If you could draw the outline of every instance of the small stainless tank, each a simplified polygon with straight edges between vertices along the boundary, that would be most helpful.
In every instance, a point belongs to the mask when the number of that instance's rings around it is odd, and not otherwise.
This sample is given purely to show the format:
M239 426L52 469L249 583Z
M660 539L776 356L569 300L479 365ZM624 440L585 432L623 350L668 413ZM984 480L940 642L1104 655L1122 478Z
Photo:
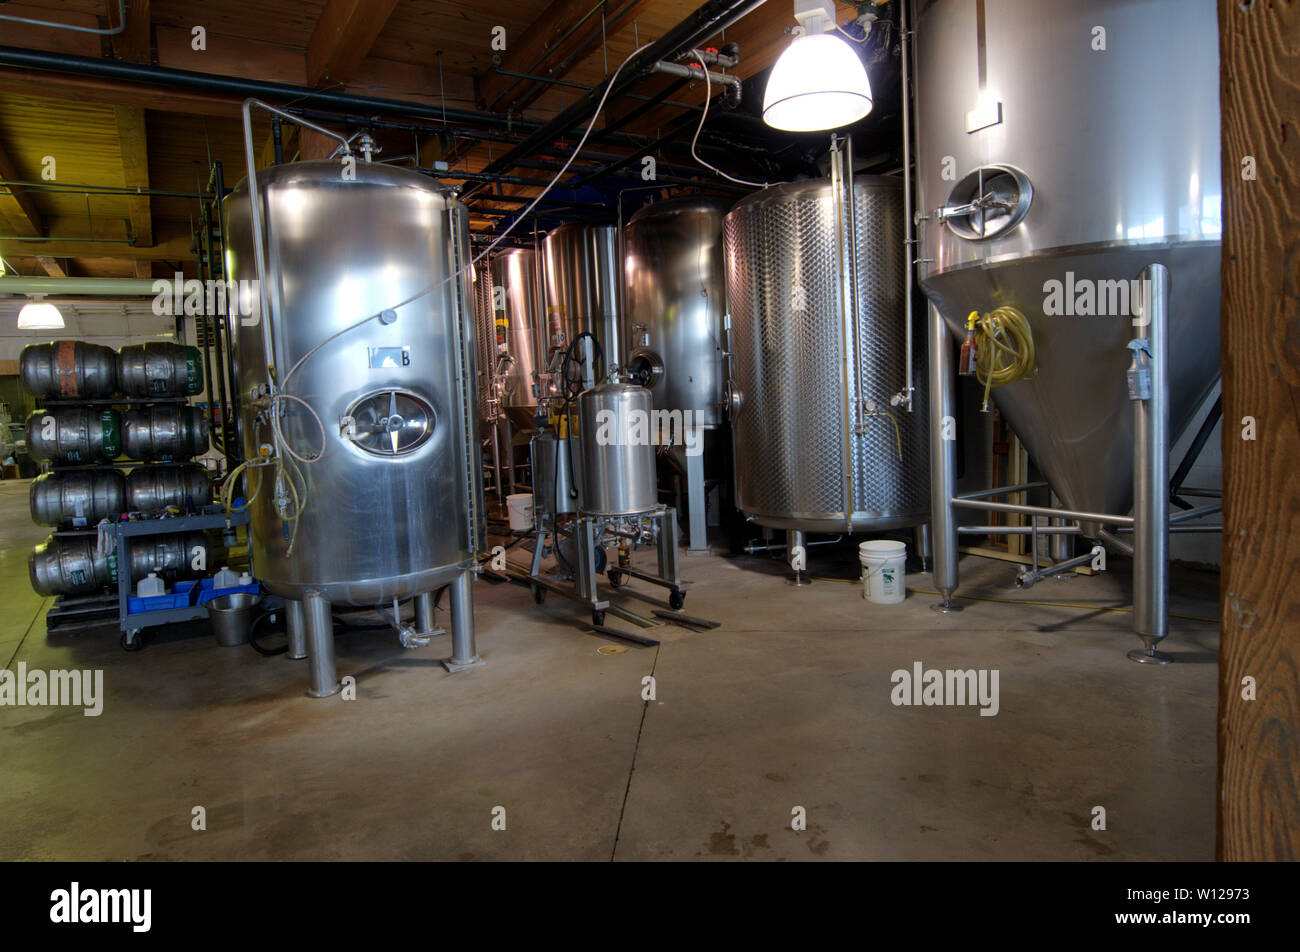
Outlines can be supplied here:
M40 475L32 482L29 499L32 520L39 525L57 526L67 524L75 526L94 526L102 519L114 519L125 511L125 480L122 473L115 469L52 472Z
M85 407L53 407L34 410L26 422L25 428L28 451L35 459L75 465L112 461L121 451L121 421L117 412L109 408L100 409Z
M579 396L580 434L582 447L581 510L594 515L632 515L650 511L658 506L650 394L646 388L629 383L611 382L594 387Z
M179 397L199 394L203 388L201 355L199 349L169 342L155 341L121 347L118 353L118 381L122 393L134 397Z
M111 396L117 388L117 356L110 348L78 341L66 340L27 345L21 352L19 373L22 385L32 396L64 399L81 398L91 399Z
M126 497L128 511L152 512L171 507L187 510L191 508L209 505L213 498L213 484L206 470L200 465L173 466L169 465L135 467L126 478Z
M154 405L126 411L122 424L122 447L128 457L145 461L189 459L206 451L208 447L208 434L207 423L201 411L192 406Z
M94 592L118 581L119 566L115 555L101 555L96 550L96 537L92 534L50 537L29 555L29 574L34 590L41 595L74 595ZM202 531L167 535L139 537L132 540L130 574L133 583L153 572L170 582L207 575L223 554Z
M619 304L619 272L621 265L618 256L615 226L574 223L562 226L549 233L543 241L545 301L548 323L558 323L564 330L567 343L586 331L595 336L604 354L606 372L621 362L622 350Z

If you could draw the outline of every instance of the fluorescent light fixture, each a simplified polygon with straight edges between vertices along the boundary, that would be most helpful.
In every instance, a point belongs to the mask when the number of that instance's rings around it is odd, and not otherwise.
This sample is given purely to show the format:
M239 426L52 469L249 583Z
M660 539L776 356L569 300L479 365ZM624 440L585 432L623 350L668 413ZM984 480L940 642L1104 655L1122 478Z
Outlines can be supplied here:
M65 327L65 322L61 313L55 305L39 300L24 305L20 312L17 321L18 329L42 330L51 329L61 329Z
M828 32L835 27L833 3L795 0L795 15L804 30L780 56L769 78L764 98L763 119L770 126L787 131L800 132L834 129L856 122L870 112L873 106L872 94L865 68L857 54L844 40Z

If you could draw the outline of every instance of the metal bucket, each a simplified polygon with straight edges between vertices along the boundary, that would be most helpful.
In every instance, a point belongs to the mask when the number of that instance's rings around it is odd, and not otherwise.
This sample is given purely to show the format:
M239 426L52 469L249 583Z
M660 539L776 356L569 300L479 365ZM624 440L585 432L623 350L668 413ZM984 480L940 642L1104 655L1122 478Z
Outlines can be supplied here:
M219 646L232 647L248 643L250 630L257 604L257 596L252 593L237 593L212 599L207 605L214 635Z

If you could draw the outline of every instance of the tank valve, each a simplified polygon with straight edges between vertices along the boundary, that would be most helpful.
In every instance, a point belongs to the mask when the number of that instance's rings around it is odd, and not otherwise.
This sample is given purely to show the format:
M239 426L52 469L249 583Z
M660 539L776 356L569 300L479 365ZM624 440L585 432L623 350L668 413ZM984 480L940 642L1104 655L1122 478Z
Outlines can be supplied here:
M404 648L410 649L426 647L430 644L431 635L443 633L441 631L435 632L417 633L412 625L401 625L398 630L400 642Z
M346 415L339 420L340 435L346 438L355 438L356 434L356 422L354 416Z

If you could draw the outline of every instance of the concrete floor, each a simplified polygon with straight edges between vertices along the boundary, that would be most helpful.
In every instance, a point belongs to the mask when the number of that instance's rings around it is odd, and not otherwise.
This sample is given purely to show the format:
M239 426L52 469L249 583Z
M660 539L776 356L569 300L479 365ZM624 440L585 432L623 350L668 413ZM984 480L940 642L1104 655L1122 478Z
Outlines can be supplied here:
M1139 666L1123 656L1136 642L1125 613L969 600L960 615L933 614L930 595L913 592L901 606L872 606L855 585L821 581L800 590L783 584L784 566L766 559L682 558L693 587L685 611L724 623L708 633L656 628L662 646L599 654L611 640L578 630L587 617L574 603L552 596L538 608L525 588L476 584L478 644L487 666L450 676L437 663L449 650L446 636L408 652L387 632L339 631L339 671L357 677L358 700L305 698L305 663L217 646L210 636L172 634L131 655L120 650L116 628L47 637L42 617L51 602L30 591L26 554L47 533L27 519L27 481L0 482L0 662L32 668L103 668L106 700L98 719L67 708L0 707L0 859L75 860L195 859L709 860L1210 860L1213 856L1218 632L1214 623L1177 619L1166 647L1180 662L1165 668ZM973 707L895 707L890 674L917 661L934 668L998 668L1001 712L982 718ZM1021 594L1009 564L966 557L962 590L967 595L1105 606L1127 604L1127 572L1046 583ZM1174 612L1214 617L1217 575L1175 572ZM853 577L853 553L812 549L814 574ZM1107 830L1090 829L1094 805L1107 809ZM207 831L190 829L194 806L206 808ZM656 678L656 700L640 699L645 675ZM793 808L806 809L806 831L791 830ZM496 806L506 807L506 831L491 828ZM914 574L908 588L929 589L929 575Z

